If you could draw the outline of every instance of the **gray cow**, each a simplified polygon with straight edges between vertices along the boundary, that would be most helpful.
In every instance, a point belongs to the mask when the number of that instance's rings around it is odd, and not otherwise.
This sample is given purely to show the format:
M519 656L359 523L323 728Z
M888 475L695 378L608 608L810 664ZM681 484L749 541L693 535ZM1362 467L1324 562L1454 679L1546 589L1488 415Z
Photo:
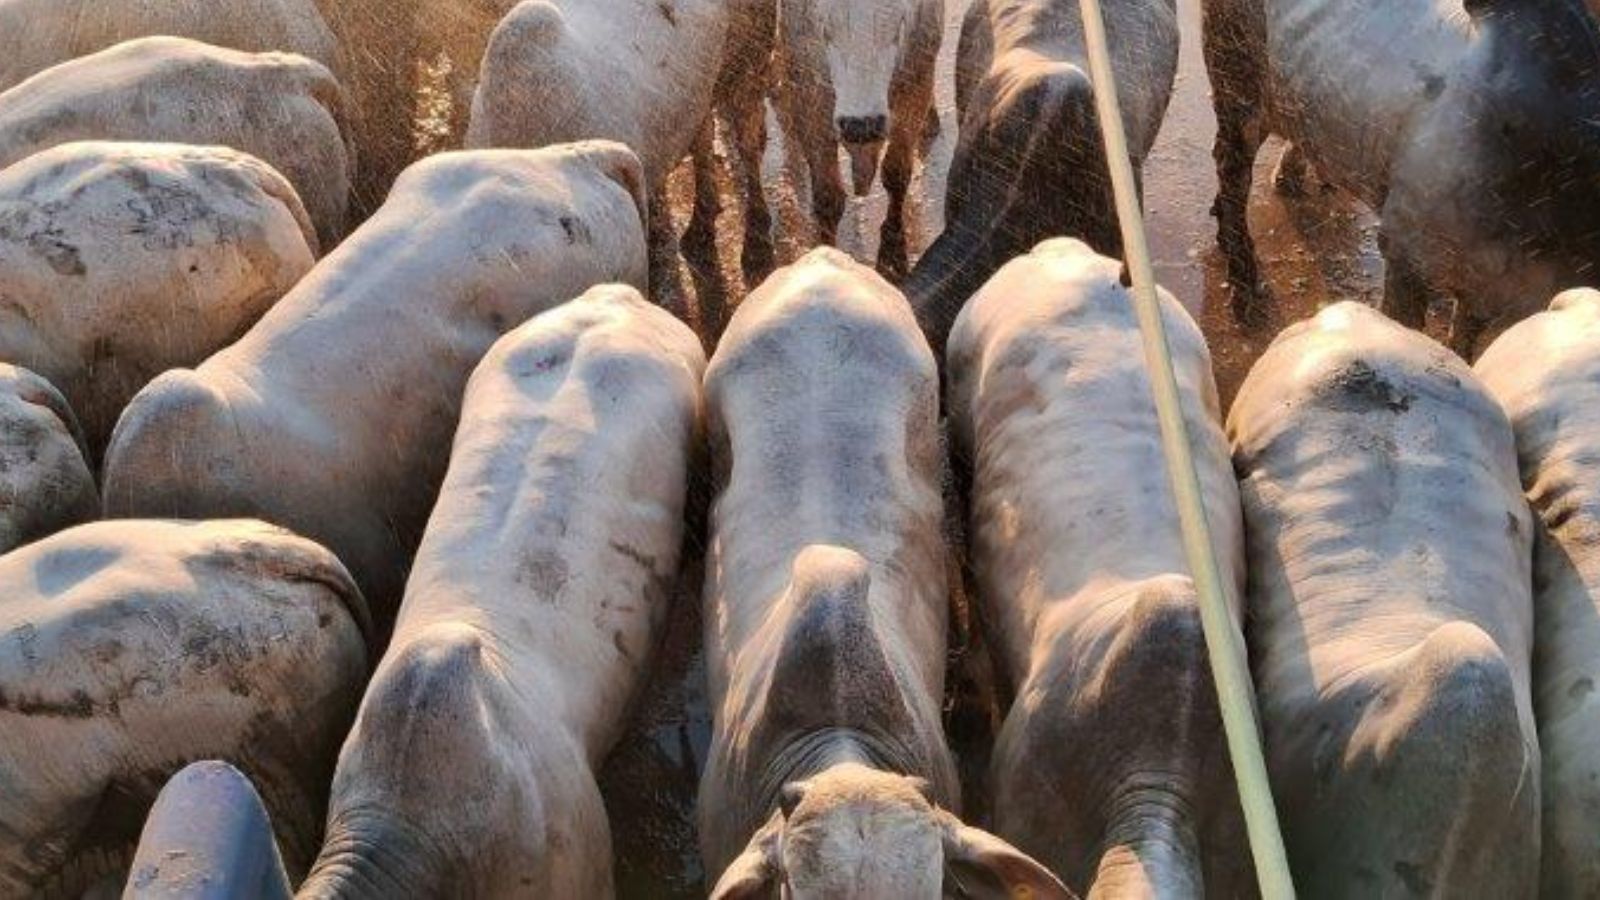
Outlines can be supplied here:
M1269 134L1282 134L1322 177L1368 204L1383 217L1380 240L1386 264L1384 308L1397 322L1419 328L1434 293L1457 299L1450 344L1461 355L1470 354L1488 323L1524 317L1557 291L1594 280L1600 261L1600 25L1578 0L1204 0L1205 47L1219 127L1215 151L1220 186L1215 209L1238 317L1259 319L1260 274L1246 219L1253 160Z
M719 899L767 897L780 888L797 899L845 896L935 898L951 883L979 892L997 888L1056 898L1066 893L1046 870L1008 845L955 819L959 788L941 727L947 608L935 365L902 294L837 250L823 248L773 275L738 308L706 374L706 387L716 496L704 610L706 655L714 729L698 803L702 851Z
M1121 242L1099 128L1078 0L976 0L965 15L956 64L957 102L961 123L945 195L945 230L917 263L904 287L936 352L942 352L950 327L967 300L998 268L1051 236L1079 237L1101 253L1120 256ZM1123 119L1136 176L1154 143L1170 98L1178 61L1179 33L1173 0L1109 0L1104 4Z
M1006 265L972 298L951 333L949 365L951 430L972 461L971 530L983 618L1016 695L997 739L990 778L996 833L1052 867L1071 887L1099 896L1237 896L1250 890L1251 876L1197 604L1177 523L1133 305L1120 280L1121 264L1074 240L1056 239ZM1178 302L1164 292L1161 299L1209 519L1225 577L1242 593L1244 577L1243 536L1238 497L1204 338Z
M1529 688L1533 612L1530 581L1532 520L1519 483L1512 431L1496 402L1455 354L1363 305L1345 301L1282 333L1256 365L1239 392L1228 423L1245 516L1250 579L1246 618L1267 761L1297 886L1308 897L1522 897L1532 892L1539 872L1540 761Z

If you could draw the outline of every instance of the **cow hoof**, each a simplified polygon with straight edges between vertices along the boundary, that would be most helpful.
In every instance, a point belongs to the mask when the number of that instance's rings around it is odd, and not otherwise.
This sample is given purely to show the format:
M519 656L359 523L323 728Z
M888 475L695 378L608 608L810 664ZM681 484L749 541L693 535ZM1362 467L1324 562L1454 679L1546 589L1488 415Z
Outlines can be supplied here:
M1272 295L1270 290L1265 284L1258 281L1254 283L1254 287L1241 289L1238 283L1230 285L1231 298L1230 307L1235 323L1245 330L1255 330L1267 327L1270 323L1269 309L1272 305Z

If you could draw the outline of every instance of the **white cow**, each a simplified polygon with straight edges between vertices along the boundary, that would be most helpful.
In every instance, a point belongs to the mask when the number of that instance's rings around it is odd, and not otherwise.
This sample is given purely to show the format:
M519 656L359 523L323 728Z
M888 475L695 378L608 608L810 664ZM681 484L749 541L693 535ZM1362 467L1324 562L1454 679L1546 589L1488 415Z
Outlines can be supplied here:
M908 264L905 205L917 153L932 109L935 61L943 32L944 0L779 0L778 52L783 80L779 96L786 129L799 143L809 167L813 210L820 244L834 244L846 197L839 172L838 149L842 143L850 155L854 193L859 195L871 190L880 165L890 205L882 230L877 267L890 278L905 274Z
M288 869L298 876L313 857L338 744L349 726L367 670L365 603L334 555L313 543L258 521L102 522L74 528L0 557L0 798L0 895L80 897L92 888L120 887L147 809L169 776L196 759L227 758L255 779L276 819Z
M1518 479L1512 432L1499 407L1460 359L1433 341L1358 303L1344 301L1285 331L1259 360L1241 389L1227 422L1245 515L1249 564L1248 633L1270 776L1298 888L1309 896L1521 897L1532 893L1539 870L1540 759L1529 692L1532 521Z
M495 29L484 58L467 135L468 147L536 147L582 139L610 139L626 144L640 156L651 198L651 239L655 282L664 276L675 238L666 190L668 176L692 149L697 157L695 214L684 244L702 263L715 258L712 246L718 203L712 165L713 109L719 86L739 108L729 108L729 122L735 125L741 166L757 189L748 193L754 231L765 237L765 200L759 188L760 157L764 146L763 79L748 71L770 47L770 19L765 43L750 22L760 9L745 0L610 0L576 3L565 0L524 0ZM722 310L708 311L710 331L720 331ZM740 79L724 78L726 68L741 71ZM770 237L765 254L770 266Z
M7 301L0 304L0 360L30 368L61 389L82 423L92 459L98 459L124 406L146 383L171 367L195 364L235 340L311 269L318 240L298 196L282 175L258 159L224 147L86 142L59 145L0 171L0 279Z
M1065 895L1054 878L1014 848L955 819L959 787L941 726L948 607L941 501L937 369L903 295L837 250L820 249L775 274L738 308L706 374L706 389L716 498L704 607L705 650L714 728L699 800L700 837L708 873L721 874L713 898L767 898L780 888L791 897L938 897L948 879Z
M1001 266L1052 236L1071 234L1107 255L1121 257L1121 240L1100 131L1079 0L975 0L965 13L956 60L956 95L961 124L946 183L943 233L927 248L903 286L937 354L963 305ZM1172 0L1106 0L1104 6L1121 111L1136 179L1157 137L1170 97L1179 60L1179 24Z
M387 203L236 343L192 369L170 371L140 392L120 421L107 456L104 491L107 514L197 517L252 515L278 522L324 542L346 562L374 606L382 629L393 620L408 566L446 467L464 385L472 369L499 335L603 281L643 285L645 277L644 198L639 161L621 144L595 142L531 151L479 151L436 155L415 165L397 181Z
M1559 290L1593 282L1600 254L1600 25L1581 0L1204 0L1205 48L1219 126L1215 150L1219 183L1216 212L1237 315L1249 319L1262 314L1252 301L1262 285L1246 217L1254 160L1265 138L1276 133L1294 142L1284 169L1292 186L1308 162L1327 181L1367 203L1383 217L1380 240L1386 264L1384 310L1405 325L1421 328L1430 299L1437 294L1457 299L1450 343L1462 356L1472 352L1482 331L1491 323L1522 318Z
M1076 240L1056 239L1004 266L969 302L951 332L948 364L951 429L972 462L971 507L974 563L985 623L1016 695L996 742L990 777L996 833L1052 867L1073 888L1100 896L1233 896L1250 892L1251 877L1192 580L1183 550L1133 304L1120 280L1121 265ZM1237 487L1221 425L1208 351L1199 328L1172 296L1162 292L1162 306L1213 535L1228 581L1243 592L1243 539Z
M683 533L685 496L700 431L700 378L706 361L693 333L631 288L605 285L528 323L495 343L469 381L448 475L422 542L390 648L378 667L334 776L327 843L301 894L310 897L353 896L384 889L423 895L602 897L612 894L612 844L595 774L620 734L665 619Z
M333 33L328 29L313 0L0 0L0 92L52 66L103 50L130 39L159 35L181 36L211 44L250 52L283 51L309 57L337 71L339 51Z
M1540 523L1534 545L1534 621L1533 698L1543 762L1541 895L1549 897L1600 897L1600 733L1600 550L1600 329L1600 291L1575 289L1557 297L1549 310L1512 327L1485 352L1475 369L1509 416L1516 437L1523 483Z
M156 142L225 146L256 156L282 173L294 186L315 224L322 248L332 248L344 234L352 164L346 145L344 93L327 68L305 57L281 53L251 54L172 37L134 39L106 50L55 66L0 94L0 169L54 145L81 140Z
M47 380L25 369L0 362L0 554L60 530L95 518L99 510L99 499L78 422L65 398Z

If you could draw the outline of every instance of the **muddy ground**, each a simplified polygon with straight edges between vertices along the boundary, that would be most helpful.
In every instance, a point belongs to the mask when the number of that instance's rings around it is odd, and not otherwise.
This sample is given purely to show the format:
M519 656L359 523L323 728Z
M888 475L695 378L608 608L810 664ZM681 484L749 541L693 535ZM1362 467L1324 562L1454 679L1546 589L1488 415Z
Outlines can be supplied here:
M1290 202L1273 194L1267 182L1282 146L1270 143L1259 159L1251 215L1265 274L1277 297L1266 327L1246 331L1231 321L1221 258L1216 250L1209 209L1216 185L1210 152L1215 129L1200 42L1198 0L1179 0L1184 40L1177 86L1160 138L1146 168L1147 219L1158 277L1201 321L1212 348L1218 385L1226 408L1249 368L1280 328L1343 298L1375 302L1381 292L1382 265L1376 246L1375 218L1352 201L1314 187L1307 198ZM708 743L709 715L704 702L698 645L699 539L692 545L666 642L632 730L607 765L603 780L616 843L620 894L625 897L703 896L706 887L697 861L693 821L696 782ZM920 251L940 230L944 179L958 122L953 108L952 57L966 0L952 0L940 68L939 97L943 129L914 185L916 221L912 230L913 248ZM968 804L980 796L987 713L964 700L982 669L964 645L952 647L951 734L969 777ZM797 169L786 157L781 134L775 133L765 161L765 188L775 208L780 262L792 261L812 245ZM744 292L738 276L737 249L741 224L731 180L724 171L725 210L719 222L721 272L696 278L684 270L681 289L691 298L696 292L721 291L732 308ZM867 198L852 200L840 233L844 248L870 263L884 206L881 187ZM689 178L680 172L673 191L676 221L681 228L689 216ZM1434 321L1429 329L1438 337L1442 323Z

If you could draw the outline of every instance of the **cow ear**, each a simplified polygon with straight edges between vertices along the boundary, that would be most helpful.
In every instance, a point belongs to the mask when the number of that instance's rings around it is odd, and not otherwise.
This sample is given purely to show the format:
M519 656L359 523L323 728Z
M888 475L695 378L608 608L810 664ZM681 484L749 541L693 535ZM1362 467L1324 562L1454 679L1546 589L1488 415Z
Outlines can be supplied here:
M941 813L945 864L946 895L975 900L1077 900L1076 896L1042 865L1006 842L984 831L964 825L948 813Z
M778 852L779 837L784 821L782 812L775 812L765 825L757 831L745 849L732 863L719 879L710 894L709 900L763 900L776 896L781 879L781 863Z

